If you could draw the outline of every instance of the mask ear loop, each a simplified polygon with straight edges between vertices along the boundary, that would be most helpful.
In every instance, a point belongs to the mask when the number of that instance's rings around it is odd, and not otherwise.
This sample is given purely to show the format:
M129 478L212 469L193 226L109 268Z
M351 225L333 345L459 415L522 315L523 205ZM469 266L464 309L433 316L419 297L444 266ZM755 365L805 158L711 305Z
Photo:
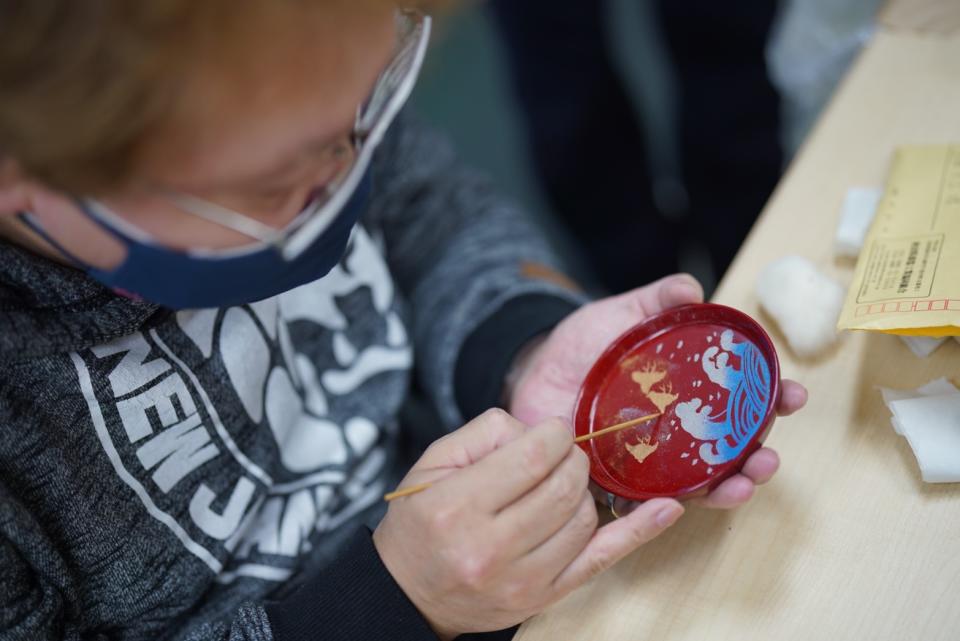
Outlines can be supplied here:
M30 213L21 211L16 213L16 217L29 229L38 235L77 268L84 270L90 269L90 266L82 261L74 254L67 249L44 230Z
M21 211L16 214L17 218L31 230L37 234L70 262L79 269L86 271L96 269L78 257L50 235L40 224L34 215L29 212ZM86 202L79 198L74 198L73 203L87 219L91 221L127 248L134 239L119 229L115 228L105 220Z

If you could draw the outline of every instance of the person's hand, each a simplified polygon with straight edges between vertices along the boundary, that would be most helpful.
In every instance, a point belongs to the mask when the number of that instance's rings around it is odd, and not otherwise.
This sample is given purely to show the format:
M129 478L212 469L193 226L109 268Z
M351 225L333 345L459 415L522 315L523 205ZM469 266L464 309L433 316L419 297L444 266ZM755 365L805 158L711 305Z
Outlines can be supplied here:
M588 461L583 451L573 443L570 425L559 418L547 419L530 429L501 410L491 410L430 446L399 487L428 482L433 484L421 493L394 500L374 536L374 543L387 569L442 640L464 633L503 629L526 620L666 529L679 518L684 509L673 499L650 500L628 515L597 530L598 514L588 487Z
M553 415L572 417L576 396L582 382L592 365L608 345L624 332L647 317L679 305L703 302L703 291L698 282L690 275L680 274L665 278L635 290L588 304L566 318L542 341L523 355L510 393L509 410L517 419L527 423L533 423ZM726 480L709 495L698 500L703 505L720 508L731 508L749 501L757 485L768 482L779 467L779 458L774 450L762 448L748 458L740 473ZM782 380L778 411L779 416L786 416L802 408L808 395L803 386L793 381ZM630 510L632 505L617 503L616 510L621 514Z

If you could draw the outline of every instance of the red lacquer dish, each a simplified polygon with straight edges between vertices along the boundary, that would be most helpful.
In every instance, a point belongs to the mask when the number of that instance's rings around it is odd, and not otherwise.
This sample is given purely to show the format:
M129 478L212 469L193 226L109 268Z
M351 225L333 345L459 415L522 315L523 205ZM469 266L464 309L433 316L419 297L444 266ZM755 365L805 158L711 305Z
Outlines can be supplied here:
M674 308L646 320L624 333L598 358L581 387L574 415L576 435L588 434L625 421L660 412L660 416L635 426L580 443L590 458L592 479L608 492L633 501L661 497L691 498L706 493L740 469L749 455L759 448L772 426L780 390L779 364L772 342L761 326L746 314L722 305L700 304Z

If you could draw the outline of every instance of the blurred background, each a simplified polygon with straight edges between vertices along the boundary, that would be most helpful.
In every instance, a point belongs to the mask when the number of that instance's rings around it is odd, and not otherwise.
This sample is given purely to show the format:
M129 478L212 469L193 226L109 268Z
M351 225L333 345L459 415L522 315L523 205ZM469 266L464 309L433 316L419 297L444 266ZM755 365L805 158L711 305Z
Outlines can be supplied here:
M712 292L774 188L782 172L870 32L880 0L763 0L751 4L694 0L489 0L463 3L437 19L431 51L412 103L420 117L451 136L464 160L489 174L503 193L533 214L565 259L570 275L595 293L622 291L679 270L691 272Z

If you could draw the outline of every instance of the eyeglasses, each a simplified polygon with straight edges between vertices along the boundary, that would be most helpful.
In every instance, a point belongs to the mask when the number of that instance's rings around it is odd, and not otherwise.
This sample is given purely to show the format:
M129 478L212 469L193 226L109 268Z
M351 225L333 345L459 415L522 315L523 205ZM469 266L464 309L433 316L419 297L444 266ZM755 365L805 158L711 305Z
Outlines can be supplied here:
M415 10L403 10L396 14L398 37L397 49L391 61L378 78L370 97L358 108L350 141L353 160L335 180L329 184L291 221L283 229L276 229L251 217L198 197L178 192L169 192L165 196L185 212L255 239L255 243L239 248L219 250L203 249L189 250L185 252L209 258L235 256L238 252L255 251L272 246L287 260L293 260L302 254L333 221L355 191L370 165L373 154L391 124L410 96L425 57L431 26L431 18ZM85 200L86 209L104 223L140 240L155 242L146 232L132 225L97 200Z

